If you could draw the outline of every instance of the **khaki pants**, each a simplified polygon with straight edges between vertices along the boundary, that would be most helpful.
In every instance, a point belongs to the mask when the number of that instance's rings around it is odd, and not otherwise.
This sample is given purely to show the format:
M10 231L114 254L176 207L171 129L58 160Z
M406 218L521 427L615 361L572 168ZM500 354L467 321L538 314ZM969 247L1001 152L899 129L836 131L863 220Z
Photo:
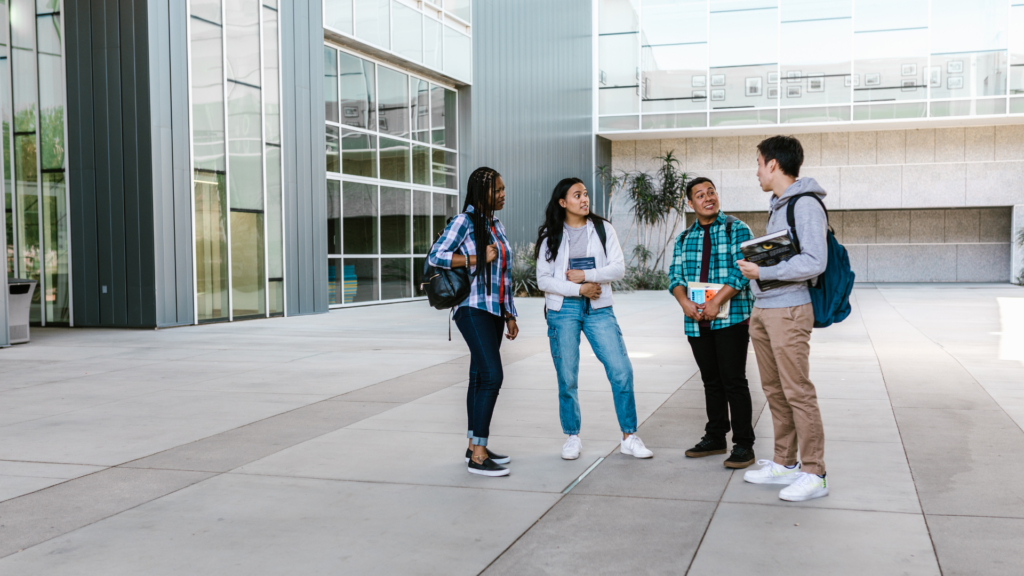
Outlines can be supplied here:
M812 305L808 303L800 306L771 309L754 308L750 320L750 336L753 344L763 388L772 415L775 439L774 462L788 466L796 465L798 445L804 472L825 475L823 428L815 388L809 377L809 341L814 321Z

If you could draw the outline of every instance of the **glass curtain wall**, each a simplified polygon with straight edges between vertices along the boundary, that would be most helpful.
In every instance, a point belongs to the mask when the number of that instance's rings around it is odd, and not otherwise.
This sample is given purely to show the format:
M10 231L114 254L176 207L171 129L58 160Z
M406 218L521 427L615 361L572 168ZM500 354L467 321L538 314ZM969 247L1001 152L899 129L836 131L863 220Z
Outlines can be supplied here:
M434 239L449 218L457 213L457 93L449 88L338 49L324 45L326 138L328 261L329 302L333 306L413 298L423 295L418 286L425 258Z
M279 46L277 0L190 0L190 59L191 80L197 322L206 322L284 314L284 269Z
M0 0L0 72L0 112L2 116L5 219L8 259L7 275L34 279L39 283L31 305L31 321L44 324L70 324L69 230L65 151L65 95L61 0Z
M1024 2L993 0L966 2L958 0L599 0L597 47L598 131L667 130L721 126L751 126L781 123L819 123L1024 113Z

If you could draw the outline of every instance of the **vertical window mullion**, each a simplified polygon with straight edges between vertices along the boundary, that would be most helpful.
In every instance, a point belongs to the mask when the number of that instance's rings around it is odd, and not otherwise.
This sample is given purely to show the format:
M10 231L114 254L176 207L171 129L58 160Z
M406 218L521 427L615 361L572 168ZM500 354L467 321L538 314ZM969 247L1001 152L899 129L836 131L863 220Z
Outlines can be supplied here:
M228 110L227 77L227 31L228 25L226 17L226 1L221 0L221 11L222 73L221 75L223 98L225 173L225 188L226 200L225 209L227 253L227 270L228 320L233 322L234 301L233 284L231 212L231 191L230 180L231 176L230 163L230 120Z

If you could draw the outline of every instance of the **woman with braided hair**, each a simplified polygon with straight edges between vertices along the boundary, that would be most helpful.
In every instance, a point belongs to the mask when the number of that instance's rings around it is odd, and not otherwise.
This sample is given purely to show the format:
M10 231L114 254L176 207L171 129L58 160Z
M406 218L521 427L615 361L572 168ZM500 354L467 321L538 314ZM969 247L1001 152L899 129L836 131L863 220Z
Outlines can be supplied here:
M503 227L494 214L505 205L505 186L499 172L482 166L470 174L463 212L451 220L428 256L429 264L438 268L469 267L472 280L470 295L455 308L454 319L470 350L471 356L467 402L469 446L465 454L469 473L487 476L506 476L510 471L501 464L507 464L511 459L488 450L489 427L497 397L503 380L503 371L499 350L503 333L510 340L514 340L518 333L510 276L513 254Z

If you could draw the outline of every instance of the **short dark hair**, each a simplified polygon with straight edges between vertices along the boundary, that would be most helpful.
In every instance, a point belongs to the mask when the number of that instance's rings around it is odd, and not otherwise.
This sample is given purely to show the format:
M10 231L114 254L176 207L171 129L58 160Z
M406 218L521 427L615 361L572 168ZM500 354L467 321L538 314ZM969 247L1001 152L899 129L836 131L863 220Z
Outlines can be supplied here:
M687 182L685 189L685 195L687 199L692 201L692 190L696 185L704 183L710 183L713 187L717 188L714 184L709 178L703 177L697 177Z
M757 149L763 158L766 165L770 160L775 160L783 173L797 179L804 159L803 147L796 137L779 135L768 138L762 141L757 145Z

